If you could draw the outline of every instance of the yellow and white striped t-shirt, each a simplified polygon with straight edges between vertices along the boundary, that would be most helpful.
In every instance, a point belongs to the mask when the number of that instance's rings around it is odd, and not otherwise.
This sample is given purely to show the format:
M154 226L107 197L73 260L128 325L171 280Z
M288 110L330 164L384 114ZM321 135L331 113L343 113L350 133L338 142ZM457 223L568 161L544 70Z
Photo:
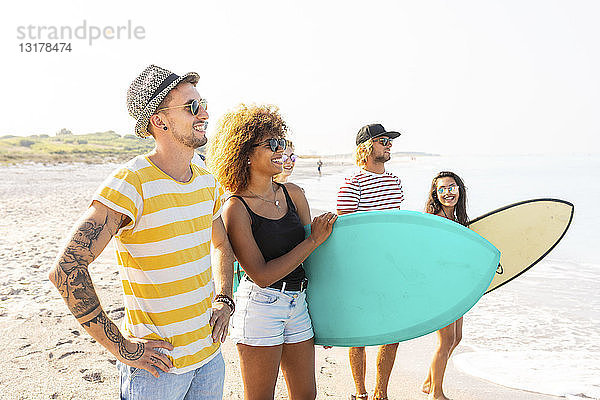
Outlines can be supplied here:
M119 169L99 188L94 198L108 207L129 217L132 222L117 232L115 242L123 289L126 313L122 328L129 334L139 338L165 340L174 345L174 350L165 352L174 362L173 373L185 373L205 364L218 354L219 344L212 341L212 330L209 324L214 288L212 276L210 251L212 222L221 215L224 192L213 176L200 166L200 158L196 155L192 160L191 166L193 174L191 180L186 183L177 182L158 168L146 156L138 156Z

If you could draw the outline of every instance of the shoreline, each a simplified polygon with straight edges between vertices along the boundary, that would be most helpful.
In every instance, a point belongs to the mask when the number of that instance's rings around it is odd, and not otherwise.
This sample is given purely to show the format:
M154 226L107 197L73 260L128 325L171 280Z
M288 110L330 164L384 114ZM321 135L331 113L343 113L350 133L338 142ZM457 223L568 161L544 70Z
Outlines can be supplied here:
M126 162L141 153L124 152L100 155L101 154L93 155L83 153L63 154L54 154L27 152L17 152L12 154L8 153L0 153L0 166L38 165L49 166L68 165L72 164L95 165L101 165L109 163L118 164ZM353 163L353 155L349 153L347 154L327 154L323 155L303 154L298 154L300 161L307 163L315 163L320 159L336 164L341 163ZM438 157L441 155L421 152L396 152L391 155L395 157L411 158L430 157Z

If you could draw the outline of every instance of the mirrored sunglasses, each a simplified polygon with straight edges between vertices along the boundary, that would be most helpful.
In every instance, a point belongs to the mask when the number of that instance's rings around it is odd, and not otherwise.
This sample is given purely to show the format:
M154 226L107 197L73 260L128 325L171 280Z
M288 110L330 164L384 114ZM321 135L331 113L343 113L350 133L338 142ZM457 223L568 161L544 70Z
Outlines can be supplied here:
M253 145L253 147L257 147L266 144L269 146L272 152L276 152L280 147L284 151L287 147L287 140L283 138L271 138L269 139L264 141Z
M441 187L437 189L438 194L443 195L446 190L451 194L458 194L459 192L459 187L457 186L450 186L448 187Z
M288 156L287 154L283 154L282 157L282 161L285 162L289 159L291 162L295 162L297 158L297 156L296 155L292 153L292 154Z
M205 99L195 99L190 103L178 106L167 107L159 109L155 112L158 112L170 109L181 108L188 107L188 109L191 113L191 114L195 116L199 114L201 106L204 111L207 111L207 100Z
M393 139L386 137L381 137L377 138L374 138L373 141L377 141L378 142L384 146L391 145L393 140Z

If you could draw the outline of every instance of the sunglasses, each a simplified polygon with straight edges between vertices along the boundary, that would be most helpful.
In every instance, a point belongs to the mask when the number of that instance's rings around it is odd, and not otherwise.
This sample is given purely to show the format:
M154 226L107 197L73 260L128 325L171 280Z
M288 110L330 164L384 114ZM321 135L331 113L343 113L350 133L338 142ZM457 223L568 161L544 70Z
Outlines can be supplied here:
M447 187L441 187L437 189L437 193L441 195L443 195L446 190L451 194L458 194L459 192L459 187L457 186L451 186Z
M170 109L189 107L190 108L188 108L192 115L196 116L200 112L200 108L201 106L203 110L207 111L207 100L205 99L201 99L199 100L195 99L190 103L178 106L168 107L162 108L157 110L156 112L158 112Z
M269 139L264 141L253 145L253 147L257 147L266 144L268 144L272 152L276 152L278 148L280 148L284 151L287 147L287 140L283 138L271 138Z
M373 141L377 141L378 142L384 146L391 145L393 139L386 137L381 137L379 138L374 138Z
M289 159L291 162L295 162L297 160L297 156L296 155L292 153L292 154L288 156L287 154L283 154L282 157L282 161L285 162Z

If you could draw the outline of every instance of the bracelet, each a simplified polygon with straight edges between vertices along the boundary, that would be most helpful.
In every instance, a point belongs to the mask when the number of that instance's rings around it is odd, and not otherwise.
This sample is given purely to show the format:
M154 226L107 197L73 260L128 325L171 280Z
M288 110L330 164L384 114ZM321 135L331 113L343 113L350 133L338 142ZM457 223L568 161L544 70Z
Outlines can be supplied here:
M226 304L231 310L230 316L234 314L235 308L235 304L233 300L228 296L224 294L218 294L215 298L214 302L220 302Z

